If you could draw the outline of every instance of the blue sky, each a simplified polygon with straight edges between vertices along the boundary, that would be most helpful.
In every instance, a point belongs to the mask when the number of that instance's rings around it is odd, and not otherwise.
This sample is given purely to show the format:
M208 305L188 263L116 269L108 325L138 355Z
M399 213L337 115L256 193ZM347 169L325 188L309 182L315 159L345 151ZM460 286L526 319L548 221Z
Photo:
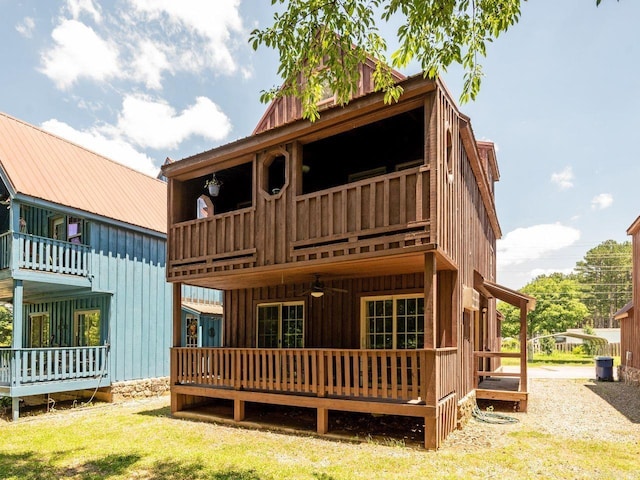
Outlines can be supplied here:
M269 24L272 14L270 2L251 0L121 0L99 3L91 0L23 1L0 0L1 17L0 42L0 110L152 175L166 157L182 158L249 135L267 106L259 102L260 91L279 84L276 53L263 48L254 53L246 42L251 29ZM627 240L626 229L640 213L640 160L634 140L640 133L640 43L637 39L640 3L634 0L604 0L597 9L594 0L536 0L523 3L521 22L491 45L483 62L485 75L478 100L460 107L471 118L476 138L496 143L501 179L496 188L496 203L503 234L497 251L498 282L519 289L537 274L571 270L590 248L607 239ZM461 69L453 67L442 76L456 98L462 87ZM415 64L402 73L419 73Z

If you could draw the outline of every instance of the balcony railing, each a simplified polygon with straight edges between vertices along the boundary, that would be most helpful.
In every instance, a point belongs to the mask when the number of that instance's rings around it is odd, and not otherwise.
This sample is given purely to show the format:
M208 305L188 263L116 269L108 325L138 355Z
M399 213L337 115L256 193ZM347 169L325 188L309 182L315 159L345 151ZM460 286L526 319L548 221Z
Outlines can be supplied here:
M90 263L89 258L90 246L68 242L16 232L8 232L0 235L0 269L10 268L13 261L16 268L20 268L37 271L75 275L87 277L90 273Z
M108 375L108 346L92 346L86 347L34 348L21 349L0 348L0 385L13 387L29 385L44 382L72 380L95 378Z
M455 390L456 376L456 348L417 350L345 350L323 349L244 349L222 348L172 348L172 383L177 384L294 394L303 394L324 397L407 402L420 401L432 406Z

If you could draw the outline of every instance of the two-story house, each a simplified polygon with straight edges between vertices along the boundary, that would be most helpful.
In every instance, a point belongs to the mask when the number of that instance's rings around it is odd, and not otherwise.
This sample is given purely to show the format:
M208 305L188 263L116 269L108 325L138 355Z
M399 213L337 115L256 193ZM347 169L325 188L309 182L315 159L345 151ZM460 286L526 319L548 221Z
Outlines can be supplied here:
M0 302L11 304L13 311L12 345L0 349L0 396L12 397L13 418L19 417L20 398L91 389L106 395L126 396L135 391L167 389L172 328L172 291L165 279L166 253L166 208L167 188L164 182L147 176L5 114L0 114ZM188 345L199 346L221 345L221 299L218 292L186 287L181 296L185 301L181 328L192 332Z
M510 392L481 387L488 376L502 379L500 337L494 299L499 298L521 307L523 346L526 342L526 314L534 299L495 284L496 240L501 234L494 203L494 185L499 175L493 143L475 141L469 118L460 113L441 81L396 75L405 92L397 103L385 104L381 93L372 92L373 63L362 64L359 90L347 106L334 105L331 95L325 100L321 118L313 123L302 119L300 102L290 97L273 101L251 136L164 166L163 171L169 182L169 214L167 279L173 283L177 306L182 284L224 289L224 346L220 348L183 348L180 313L174 306L174 335L171 362L172 411L177 415L216 399L233 403L234 420L243 421L247 402L298 406L317 409L317 432L329 431L331 410L422 417L425 422L425 447L436 449L479 396L517 401L526 410L526 348L519 354L521 369ZM222 185L210 195L203 186L215 177Z

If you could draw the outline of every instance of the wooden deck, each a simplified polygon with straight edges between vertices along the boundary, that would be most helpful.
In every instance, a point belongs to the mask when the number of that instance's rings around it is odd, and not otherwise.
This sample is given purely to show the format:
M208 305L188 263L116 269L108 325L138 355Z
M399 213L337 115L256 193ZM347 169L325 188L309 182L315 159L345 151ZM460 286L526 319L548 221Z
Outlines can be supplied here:
M522 364L519 372L504 372L500 367L494 371L476 370L476 398L482 400L490 400L518 402L520 411L526 412L528 399L528 381L526 363L526 356L523 369ZM474 352L476 359L481 358L504 358L511 357L522 358L526 353L478 352Z
M425 448L436 449L456 425L457 399L455 384L456 348L412 350L261 349L204 348L173 348L171 358L172 412L175 413L201 405L205 398L225 399L234 401L234 420L239 422L245 419L245 402L251 402L312 408L317 409L317 431L322 434L328 431L328 415L331 410L422 417L425 422Z

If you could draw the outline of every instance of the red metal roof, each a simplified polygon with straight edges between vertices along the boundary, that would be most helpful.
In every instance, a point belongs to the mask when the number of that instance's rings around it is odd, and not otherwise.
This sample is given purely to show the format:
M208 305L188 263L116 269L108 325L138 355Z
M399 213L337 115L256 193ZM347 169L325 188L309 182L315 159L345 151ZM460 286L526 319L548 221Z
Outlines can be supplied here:
M18 193L159 232L166 233L167 188L164 182L148 176L22 121L0 112L0 164L13 190Z

